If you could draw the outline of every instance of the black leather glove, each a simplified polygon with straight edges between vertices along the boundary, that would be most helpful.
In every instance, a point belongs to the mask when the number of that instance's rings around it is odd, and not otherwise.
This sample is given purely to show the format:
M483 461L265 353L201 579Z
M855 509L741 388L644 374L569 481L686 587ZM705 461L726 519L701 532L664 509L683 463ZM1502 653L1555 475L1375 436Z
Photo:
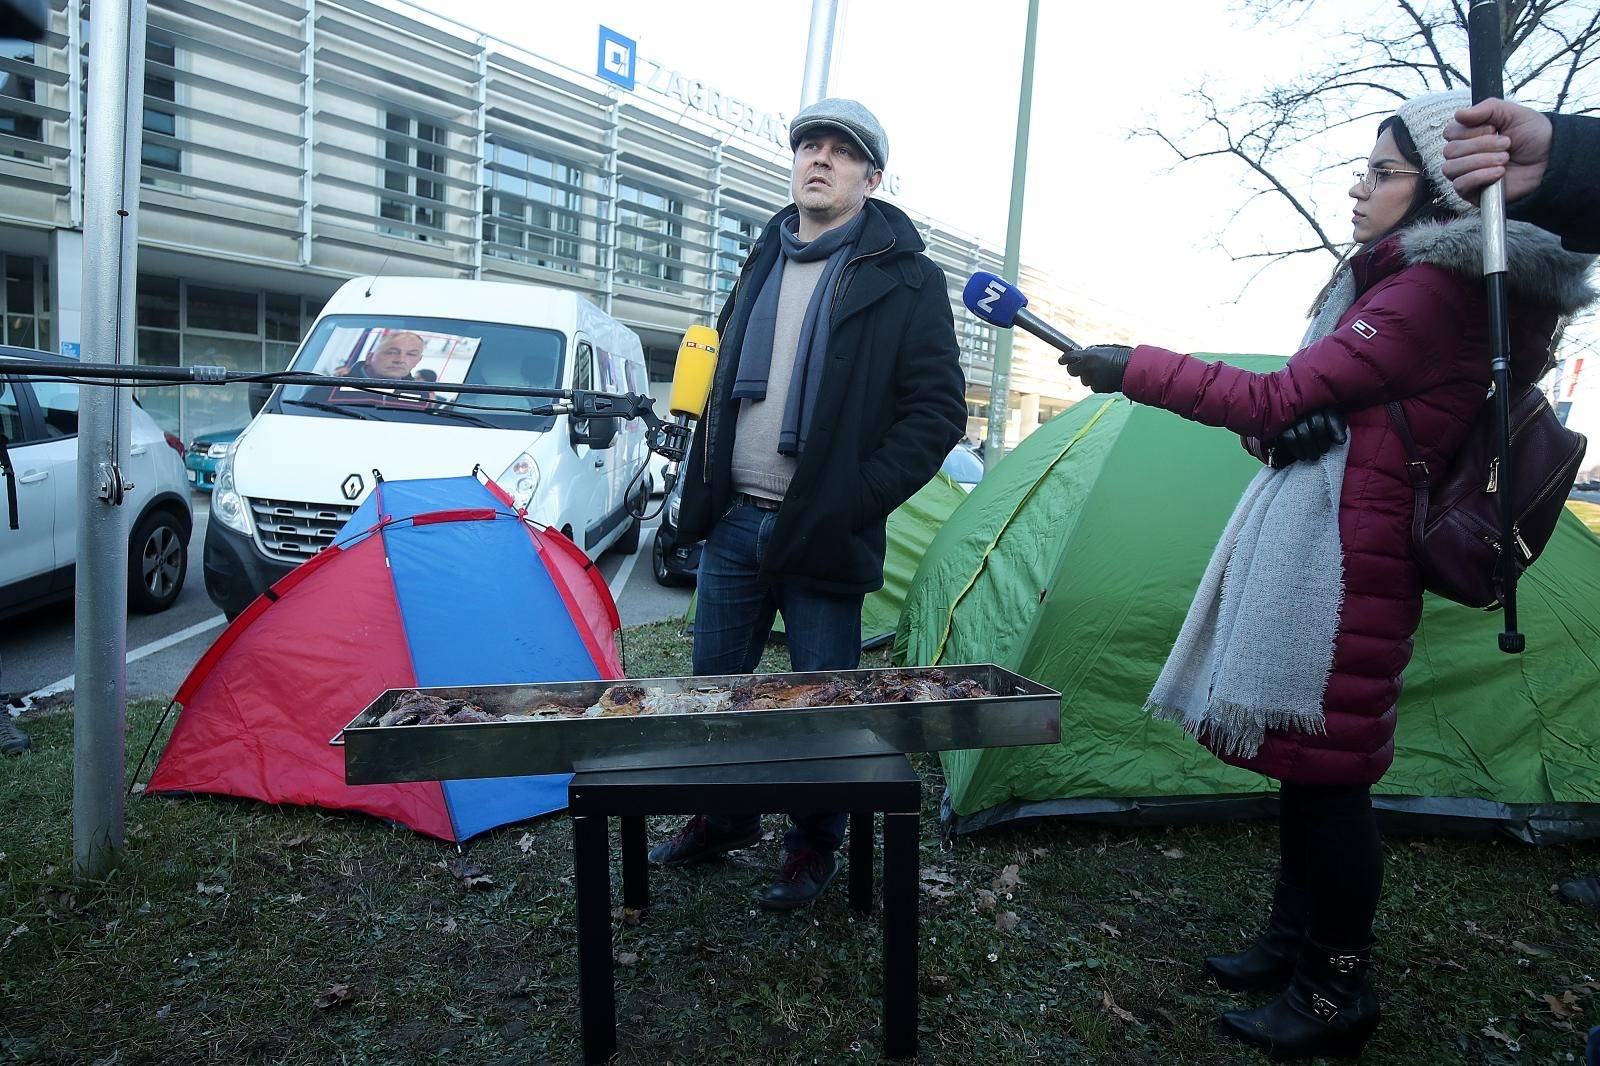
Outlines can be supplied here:
M1095 393L1108 393L1121 391L1124 376L1131 354L1131 347L1122 345L1093 345L1074 352L1064 353L1059 360L1071 374L1089 386Z
M1275 468L1283 468L1296 461L1309 461L1318 459L1335 445L1346 441L1348 436L1347 425L1344 418L1338 411L1329 409L1307 415L1290 427L1279 437L1265 445L1271 464Z

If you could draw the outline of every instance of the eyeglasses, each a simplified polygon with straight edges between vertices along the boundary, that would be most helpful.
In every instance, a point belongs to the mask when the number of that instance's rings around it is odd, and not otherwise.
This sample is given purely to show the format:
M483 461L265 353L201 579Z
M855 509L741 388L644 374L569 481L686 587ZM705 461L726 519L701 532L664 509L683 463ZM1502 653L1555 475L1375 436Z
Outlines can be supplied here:
M1420 176L1421 172L1414 170L1395 169L1378 167L1353 172L1355 179L1368 194L1375 192L1376 188L1391 177L1404 175L1413 176Z

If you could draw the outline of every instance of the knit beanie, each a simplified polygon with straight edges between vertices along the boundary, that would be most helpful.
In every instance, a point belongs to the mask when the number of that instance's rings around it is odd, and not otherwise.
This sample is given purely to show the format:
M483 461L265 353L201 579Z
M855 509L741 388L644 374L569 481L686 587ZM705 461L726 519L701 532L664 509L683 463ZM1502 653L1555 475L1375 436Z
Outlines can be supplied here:
M1443 130L1446 124L1453 120L1455 112L1472 104L1470 92L1462 90L1426 94L1407 100L1398 107L1396 113L1410 135L1422 159L1427 178L1439 204L1457 215L1474 213L1477 209L1457 194L1451 181L1445 177L1442 170L1444 141Z

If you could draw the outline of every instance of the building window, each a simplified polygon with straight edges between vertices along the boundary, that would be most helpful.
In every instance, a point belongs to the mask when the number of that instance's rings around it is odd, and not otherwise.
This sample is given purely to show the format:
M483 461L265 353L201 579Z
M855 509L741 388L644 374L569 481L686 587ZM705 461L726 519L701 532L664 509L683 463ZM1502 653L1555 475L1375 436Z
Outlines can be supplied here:
M139 275L136 298L137 359L140 364L169 366L220 365L236 371L280 370L287 366L307 326L321 308L321 301L283 293L228 289L149 275ZM137 389L141 405L164 428L178 432L186 441L209 432L241 428L250 420L246 388L241 385Z
M30 348L49 349L50 342L47 300L48 280L46 264L40 260L24 256L0 255L0 267L3 271L3 288L0 292L0 343Z
M386 112L384 120L386 135L382 142L382 158L395 165L382 168L381 183L384 190L398 195L380 197L379 210L380 217L415 226L443 230L444 187L442 181L434 180L416 171L444 175L446 168L444 154L429 149L430 145L445 146L446 134L439 124L394 112ZM424 241L436 238L409 228L379 225L379 232Z
M143 117L143 131L176 140L177 134L177 118L175 110L162 109L160 102L177 103L176 82L163 71L150 71L151 64L174 69L178 63L175 45L150 36L146 44L146 72L144 82L145 99ZM144 167L176 173L182 172L182 154L180 148L162 143L154 143L146 136L141 146L141 161ZM172 183L148 175L140 175L144 184L177 187Z
M617 225L616 244L619 269L635 275L681 284L683 276L682 259L682 225L677 219L683 212L682 202L665 194L644 188L627 180L619 179L617 183ZM640 282L643 287L662 289L666 287L647 282Z
M718 293L725 295L733 289L739 272L762 227L761 223L724 212L722 216L722 230L719 234L715 286Z
M483 236L486 254L516 261L576 273L584 257L580 241L560 236L579 237L585 216L585 172L572 163L547 157L534 149L493 138L485 146L485 188L483 194Z
M42 118L28 112L28 105L37 103L37 81L10 68L20 64L32 65L36 63L36 45L30 42L0 38L0 59L6 62L0 68L0 134L22 140L43 142ZM43 155L15 148L6 154L12 157L43 162Z

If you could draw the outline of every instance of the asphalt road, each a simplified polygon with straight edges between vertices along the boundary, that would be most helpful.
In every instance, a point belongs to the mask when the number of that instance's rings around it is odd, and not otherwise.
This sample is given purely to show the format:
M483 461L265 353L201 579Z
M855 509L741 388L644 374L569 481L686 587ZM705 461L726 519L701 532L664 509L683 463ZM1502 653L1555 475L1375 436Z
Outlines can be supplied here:
M158 615L129 615L127 638L127 685L130 698L170 696L224 627L224 618L207 597L199 564L209 513L206 497L195 500L195 527L189 544L189 569L183 590L172 607ZM0 696L11 697L70 689L74 665L74 611L68 602L0 621ZM658 586L651 575L650 553L655 521L646 525L639 550L633 557L607 552L599 565L613 591L625 626L683 616L691 590Z

